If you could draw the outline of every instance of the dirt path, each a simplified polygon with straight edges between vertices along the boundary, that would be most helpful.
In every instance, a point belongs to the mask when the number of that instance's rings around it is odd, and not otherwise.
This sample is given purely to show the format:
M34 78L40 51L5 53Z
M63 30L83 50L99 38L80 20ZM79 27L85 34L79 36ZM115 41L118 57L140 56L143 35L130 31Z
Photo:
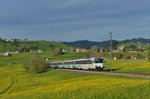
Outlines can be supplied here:
M132 77L135 78L145 78L150 79L150 74L146 74L134 73L120 72L110 72L96 71L91 71L83 70L79 70L65 69L59 69L57 70L69 71L74 72L87 73L101 74L117 75L120 76Z

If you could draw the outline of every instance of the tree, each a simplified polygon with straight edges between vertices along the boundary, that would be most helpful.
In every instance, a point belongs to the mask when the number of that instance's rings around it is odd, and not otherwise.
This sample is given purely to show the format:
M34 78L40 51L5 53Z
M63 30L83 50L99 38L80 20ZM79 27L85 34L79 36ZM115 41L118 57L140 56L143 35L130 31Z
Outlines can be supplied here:
M113 53L113 55L112 56L117 58L115 59L122 59L124 55L121 53Z
M130 45L125 47L124 47L123 51L125 52L126 51L134 51L138 48L137 47L136 45Z
M113 49L117 49L117 45L120 43L117 41L113 41L112 46Z
M27 72L32 73L39 73L43 72L47 70L46 64L42 58L36 55L34 55L31 57L26 61L25 62L23 66Z
M99 50L97 46L92 46L90 49L90 55L93 57L97 57L99 55L97 53Z
M53 54L54 56L63 55L64 53L62 48L56 48L53 50Z
M91 52L98 52L99 50L97 46L92 46L90 49Z

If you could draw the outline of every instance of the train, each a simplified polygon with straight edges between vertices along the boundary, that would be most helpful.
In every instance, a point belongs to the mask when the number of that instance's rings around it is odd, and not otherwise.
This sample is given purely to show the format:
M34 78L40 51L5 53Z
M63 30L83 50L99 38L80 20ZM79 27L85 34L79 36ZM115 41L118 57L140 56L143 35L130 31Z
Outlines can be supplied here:
M91 70L103 70L105 68L104 59L105 58L101 58L97 57L99 58L91 58L79 59L69 60L65 60L61 61L53 62L48 63L48 67L51 68L59 68L62 69L60 68L69 69L76 69Z

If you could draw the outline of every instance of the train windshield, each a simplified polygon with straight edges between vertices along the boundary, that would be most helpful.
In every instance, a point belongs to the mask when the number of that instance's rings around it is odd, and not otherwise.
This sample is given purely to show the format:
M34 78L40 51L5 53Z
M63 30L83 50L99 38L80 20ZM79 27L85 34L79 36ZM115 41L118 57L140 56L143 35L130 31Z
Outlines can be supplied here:
M100 58L96 58L95 61L95 63L103 63L104 61L104 59Z

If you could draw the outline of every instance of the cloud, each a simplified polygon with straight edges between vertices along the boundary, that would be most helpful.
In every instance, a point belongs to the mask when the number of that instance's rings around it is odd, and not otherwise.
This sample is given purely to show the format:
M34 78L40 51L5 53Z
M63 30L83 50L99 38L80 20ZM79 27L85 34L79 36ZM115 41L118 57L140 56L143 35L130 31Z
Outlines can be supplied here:
M19 37L26 37L36 39L48 39L71 40L84 39L95 40L99 40L99 38L107 36L107 33L111 31L114 33L114 38L119 39L134 37L137 32L143 32L143 35L150 35L148 32L150 30L148 27L150 26L149 22L150 14L149 9L150 11L150 7L149 5L150 1L146 0L140 1L142 0L0 0L0 33L3 33L3 37L10 38L14 36L13 33ZM97 38L97 35L102 36ZM131 37L130 34L134 34ZM67 35L69 37L64 37ZM77 34L74 36L72 35Z

